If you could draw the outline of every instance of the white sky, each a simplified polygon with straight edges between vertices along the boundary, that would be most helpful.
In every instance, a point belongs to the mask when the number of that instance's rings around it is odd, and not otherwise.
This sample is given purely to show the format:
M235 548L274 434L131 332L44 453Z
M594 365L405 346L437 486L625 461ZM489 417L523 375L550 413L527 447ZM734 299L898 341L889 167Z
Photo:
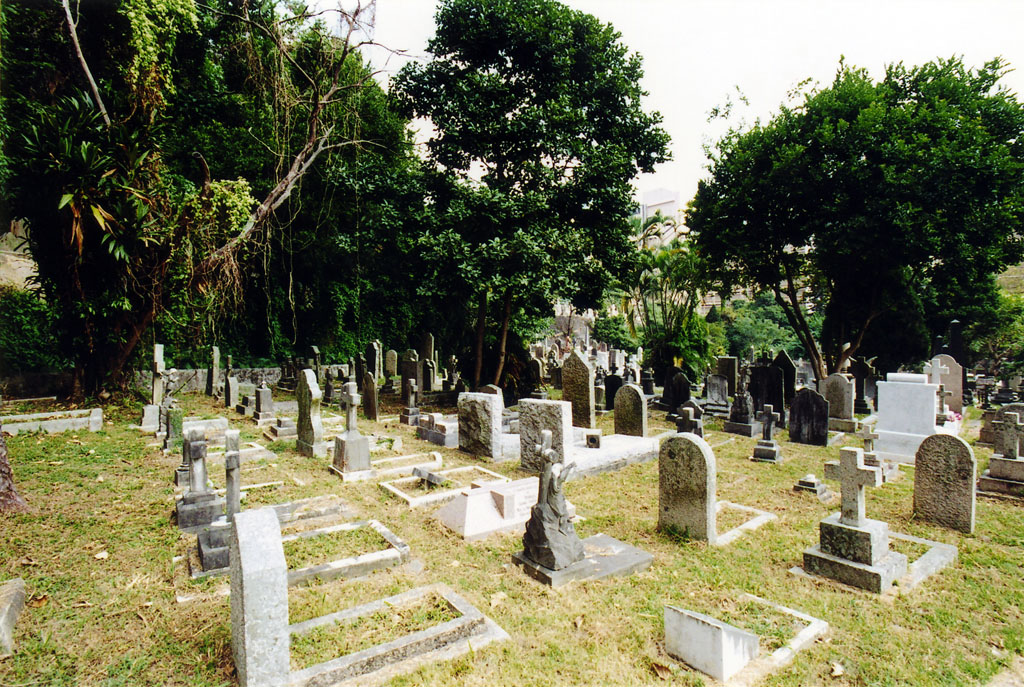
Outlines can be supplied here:
M875 79L882 75L885 64L897 62L914 65L940 57L962 55L968 65L976 66L999 55L1021 71L1008 74L1002 81L1018 94L1024 93L1024 0L672 0L562 0L566 4L595 16L618 29L627 48L642 55L647 109L660 111L664 119L662 125L671 137L672 161L659 166L654 174L640 176L635 183L640 193L662 187L679 192L683 206L695 195L697 182L706 172L702 143L718 139L726 124L706 122L709 110L734 95L736 85L748 97L751 106L735 108L732 123L770 117L797 83L809 77L826 86L832 80L841 54L848 65L867 68ZM407 51L408 57L390 56L384 65L385 52L374 52L370 59L390 76L409 58L426 59L426 42L434 33L435 0L377 0L375 40L388 48Z

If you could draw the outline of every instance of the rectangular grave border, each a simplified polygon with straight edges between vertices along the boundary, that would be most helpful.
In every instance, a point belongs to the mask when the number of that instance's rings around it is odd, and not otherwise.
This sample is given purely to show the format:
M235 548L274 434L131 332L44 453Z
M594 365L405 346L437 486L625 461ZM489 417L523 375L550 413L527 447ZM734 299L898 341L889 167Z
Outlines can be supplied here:
M436 583L335 613L288 626L292 635L304 634L316 628L368 615L390 607L409 605L434 593L444 599L460 617L379 645L300 670L290 672L290 687L305 687L309 685L358 685L367 687L379 684L433 662L452 659L471 652L475 652L493 642L507 640L510 636L492 620L445 584Z
M3 424L3 432L11 436L15 436L21 432L35 432L44 431L51 434L75 430L84 430L92 432L100 431L103 426L103 408L93 408L63 411L54 411L31 414L9 415L0 417Z
M798 652L810 646L819 638L825 635L829 629L829 624L825 621L796 610L781 605L746 592L740 598L761 604L806 623L786 644L766 656L758 656L726 682L731 687L750 687L761 682L768 675L779 670L792 662Z
M331 464L327 467L332 473L342 478L343 482L356 482L400 475L410 475L415 467L421 467L431 470L440 469L443 465L443 459L440 453L436 452L415 454L371 460L372 469L368 470L349 472L340 471ZM400 465L389 465L401 461L408 461L423 455L424 460Z
M907 573L900 578L887 590L881 593L881 597L894 597L913 590L928 578L955 562L958 557L958 548L952 545L890 531L889 538L909 542L929 547L927 551L909 563ZM792 574L810 579L819 579L832 580L807 573L801 566L795 566L788 571ZM849 586L838 581L831 580L836 584L849 589Z
M411 496L400 489L397 485L408 484L417 484L421 481L419 477L409 476L379 483L379 486L406 502L411 509L427 505L444 503L458 496L466 487L462 486L444 490L440 490L420 496ZM438 475L444 476L456 473L473 472L483 473L491 479L479 480L473 480L470 484L484 484L496 482L503 483L510 483L511 479L477 465L470 465L439 471Z
M716 537L714 546L721 547L729 544L741 537L744 533L753 531L770 521L777 520L778 516L772 513L752 507L738 504L719 499L716 503L716 514L721 510L728 508L751 514L756 516Z
M282 536L282 543L368 527L372 528L389 543L387 548L333 561L288 571L288 587L311 584L318 580L325 581L341 578L345 579L364 576L376 570L401 565L410 559L410 546L377 520L361 520Z

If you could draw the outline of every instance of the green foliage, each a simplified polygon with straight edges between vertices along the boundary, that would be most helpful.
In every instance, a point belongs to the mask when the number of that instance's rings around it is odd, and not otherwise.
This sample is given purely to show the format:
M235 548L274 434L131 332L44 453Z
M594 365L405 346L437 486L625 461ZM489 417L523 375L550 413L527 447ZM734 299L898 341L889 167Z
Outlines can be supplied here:
M31 371L48 371L60 369L67 361L59 354L55 332L58 314L36 293L6 285L0 287L0 321L3 325L0 329L0 375Z
M972 71L956 58L908 68L900 64L888 66L884 79L874 83L866 72L841 65L831 87L807 93L798 108L784 108L768 122L743 131L732 130L716 145L709 178L701 182L687 212L687 222L726 295L737 285L774 293L796 334L814 361L832 372L849 355L860 354L866 332L879 326L882 315L917 308L916 316L935 329L963 311L974 321L992 311L992 276L1022 257L1019 232L1024 196L1024 112L1014 95L998 85L1006 66L998 59ZM824 314L820 337L806 317L811 310Z
M1019 374L1024 367L1024 295L1000 293L997 306L991 317L972 324L965 332L965 336L973 355L990 360L997 375L1005 375Z
M761 293L752 300L735 300L728 306L722 309L719 316L724 325L724 333L728 343L728 355L748 357L752 346L759 352L785 350L794 358L807 356L806 352L787 320L782 308L777 304L770 293ZM813 331L819 331L822 317L813 312L809 317Z
M601 342L607 343L610 347L623 350L632 350L636 348L637 342L628 330L625 317L621 314L609 315L606 311L602 311L595 320L591 328L591 337Z

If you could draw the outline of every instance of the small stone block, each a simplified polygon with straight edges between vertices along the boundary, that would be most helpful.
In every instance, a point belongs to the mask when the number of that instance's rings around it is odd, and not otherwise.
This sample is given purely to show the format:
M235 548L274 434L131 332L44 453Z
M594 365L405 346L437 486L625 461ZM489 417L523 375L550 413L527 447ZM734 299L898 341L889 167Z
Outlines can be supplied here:
M741 670L758 655L759 641L758 636L700 613L665 605L665 649L669 655L720 681L726 681Z
M178 503L177 512L177 522L179 529L186 530L207 526L223 514L224 506L224 500L211 492L197 495L188 494Z
M978 482L978 490L985 492L990 492L1007 494L1017 496L1024 496L1024 482L1003 479L993 476L990 470L986 470L982 475Z
M762 426L760 422L746 423L741 423L729 421L723 422L723 431L729 433L752 438L762 434Z
M430 484L437 486L445 484L447 480L442 476L421 467L414 467L411 474Z
M751 460L758 462L768 462L777 464L781 464L783 461L780 448L776 440L765 440L761 439L756 445Z
M541 582L553 587L558 587L575 580L601 579L605 577L627 575L647 569L653 562L653 555L601 533L583 540L585 558L565 568L556 571L540 565L527 558L522 550L512 555L513 563L520 566L528 575Z
M840 513L834 513L819 523L821 550L828 554L866 565L871 565L885 556L888 551L888 524L877 520L865 519L863 527L854 527L840 522Z
M588 431L585 435L587 448L601 448L601 431Z
M987 472L994 478L1018 482L1024 482L1024 459L1009 459L993 456L990 460Z

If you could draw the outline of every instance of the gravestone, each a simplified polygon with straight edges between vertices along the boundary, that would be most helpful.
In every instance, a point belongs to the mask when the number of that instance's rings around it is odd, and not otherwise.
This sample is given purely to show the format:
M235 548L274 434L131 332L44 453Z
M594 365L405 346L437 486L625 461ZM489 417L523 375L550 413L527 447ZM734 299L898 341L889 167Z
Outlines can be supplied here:
M459 449L476 456L485 456L500 460L502 456L501 428L503 404L501 395L481 393L461 393L458 398L458 423Z
M976 463L972 448L960 437L950 435L936 434L924 440L918 450L915 459L913 509L915 517L931 523L972 534L975 526L976 476Z
M679 434L688 433L704 438L704 431L702 415L699 406L697 407L684 405L679 407L675 420L677 431Z
M278 517L274 508L242 511L234 516L234 525L230 543L231 592L230 597L231 627L231 649L241 687L278 687L289 683L290 665L290 642L288 600L288 570L283 548Z
M162 403L164 395L164 376L165 371L164 354L164 348L163 344L154 344L153 358L151 368L152 373L151 394L151 399L150 404L159 406Z
M750 394L746 389L746 374L740 381L730 409L729 419L723 423L723 431L748 437L754 437L761 432L761 424L754 418L753 402Z
M390 348L385 354L384 371L385 376L389 379L398 375L398 355L396 351Z
M383 357L382 352L382 345L379 340L375 340L366 346L365 355L367 370L372 376L375 384L380 380L384 373Z
M779 417L777 424L782 428L786 426L784 393L785 389L784 373L782 369L773 365L752 367L750 371L750 382L748 388L750 392L753 405L752 409L755 413L762 411L765 405L772 405Z
M542 385L544 381L544 366L540 359L532 358L528 362L527 366L528 376L528 380L531 387L538 387Z
M768 462L780 464L783 460L779 446L772 436L774 427L779 418L779 414L775 412L772 404L765 404L758 416L763 428L762 437L757 443L753 452L752 460L759 462Z
M434 360L435 352L435 344L433 335L428 332L423 334L418 352L421 361Z
M775 357L772 364L783 372L783 401L786 407L791 404L796 391L796 366L787 352L783 348Z
M271 390L264 381L256 391L254 419L259 423L271 422L275 416L274 404Z
M595 427L595 408L594 371L583 357L576 351L572 351L569 355L562 369L563 400L568 401L572 407L572 422L574 426L591 429Z
M722 375L715 374L707 376L705 387L707 399L703 407L708 413L726 415L729 413L730 406L728 398L728 382L726 377Z
M208 475L206 466L207 442L203 439L192 439L188 451L189 475L188 489L177 504L176 513L178 527L189 532L208 525L221 515L224 503L208 486Z
M519 402L520 456L522 469L537 473L544 467L544 460L536 446L543 444L543 430L550 430L552 434L552 448L563 463L570 453L573 439L571 403L564 401L524 399Z
M647 432L647 405L642 389L634 384L624 384L617 390L614 402L615 406L614 415L614 434L645 437Z
M658 402L661 408L671 413L680 405L682 401L676 401L675 396L675 389L673 385L673 380L677 374L684 373L679 367L671 366L666 371L664 379L662 396Z
M862 358L857 358L852 361L849 368L851 374L854 380L855 395L854 406L854 412L861 414L870 414L872 410L871 406L866 394L867 385L874 372L874 368L866 361Z
M436 387L436 363L431 359L426 359L422 361L422 375L424 387L424 391L429 393L434 391Z
M841 512L833 514L820 522L820 545L804 551L804 568L807 572L820 575L876 593L884 592L907 571L907 556L889 550L888 523L866 518L864 486L881 486L881 474L880 469L864 466L862 449L845 447L840 450L840 461L825 463L826 478L839 480L841 484Z
M405 405L400 415L400 423L412 426L417 426L420 414L418 406L419 391L415 379L407 378L402 380L403 387L402 392Z
M217 392L219 388L220 364L220 348L214 345L211 349L211 364L208 370L206 386L206 395L210 396L214 396Z
M826 446L828 442L828 427L829 403L824 396L809 388L803 388L796 392L790 410L790 423L789 432L790 442L820 446Z
M878 420L875 429L879 436L876 445L876 453L880 459L912 464L918 448L926 437L939 433L935 422L938 385L928 383L926 375L907 373L888 373L886 381L877 383L878 395L877 408Z
M939 369L945 368L946 371L940 374L939 382L949 394L948 405L950 411L963 415L964 377L964 368L949 354L940 354L934 359Z
M718 375L724 376L727 380L728 388L727 392L729 396L734 396L738 385L738 371L739 373L738 358L731 356L723 356L717 358L717 365L716 370Z
M361 435L357 427L357 412L360 402L357 386L354 382L348 382L344 385L340 400L346 412L346 431L337 435L335 439L333 462L335 470L342 473L367 471L371 469L369 444L368 438Z
M691 399L691 383L686 374L680 371L673 375L665 389L665 391L663 403L667 405L670 412L674 412L677 407L687 402Z
M653 374L648 368L641 371L640 380L641 387L645 396L653 396L655 392L655 382Z
M364 415L369 421L378 422L379 418L378 392L376 380L369 370L364 374L363 383L363 409Z
M238 404L239 388L239 382L238 378L234 376L231 376L226 379L224 396L225 400L225 407L229 408L233 408Z
M616 374L610 374L605 377L604 385L605 393L605 405L607 410L614 411L615 407L615 396L624 383L622 377Z
M992 424L995 440L989 465L979 481L978 488L984 491L1024 496L1024 460L1020 455L1020 444L1021 436L1024 431L1024 425L1021 421L1024 404L1010 404L1001 408ZM1012 409L1019 412L1007 412Z
M299 373L296 391L298 406L297 431L297 451L302 454L313 457L326 457L327 452L321 415L322 393L317 382L313 369L306 368Z
M400 366L400 373L403 384L402 388L405 388L404 384L405 380L410 379L415 380L417 391L422 392L424 388L423 384L421 360L417 351L409 348L401 357Z
M713 452L704 439L691 434L677 434L662 441L659 456L659 529L672 530L685 534L689 538L714 544L717 535L716 524L716 464Z
M829 418L843 421L852 421L854 417L854 410L855 390L853 381L846 375L838 373L833 373L820 383L819 390L829 403ZM832 427L840 431L855 431L856 427Z

